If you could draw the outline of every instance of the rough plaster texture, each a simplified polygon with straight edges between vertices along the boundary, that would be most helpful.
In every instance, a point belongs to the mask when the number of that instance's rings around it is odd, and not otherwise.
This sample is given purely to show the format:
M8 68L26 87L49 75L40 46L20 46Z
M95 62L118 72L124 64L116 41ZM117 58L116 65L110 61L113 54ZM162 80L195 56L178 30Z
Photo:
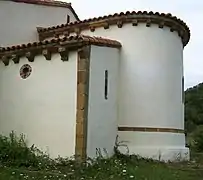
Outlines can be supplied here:
M183 47L181 39L176 32L170 32L169 28L165 27L162 29L155 25L150 26L152 27L146 27L146 24L140 24L137 26L132 26L132 24L125 24L121 29L116 26L112 26L108 29L98 28L93 32L86 30L82 31L83 34L99 36L115 39L121 42L122 46L120 59L119 76L119 86L118 90L119 96L118 107L118 126L146 127L167 128L184 129L184 106L182 102L182 88L183 66ZM171 159L172 155L184 151L185 159L189 158L189 152L188 148L185 148L185 138L184 134L176 133L172 134L167 132L163 134L159 132L154 133L146 132L119 132L120 140L128 141L127 145L129 146L131 153L136 153L140 154L144 148L150 157L152 155L148 149L154 145L148 143L150 142L159 142L155 148L157 153L160 149L168 155L165 155L165 160ZM154 139L153 134L157 134L158 138ZM174 150L170 151L170 149L176 149Z
M116 137L117 133L118 105L117 92L119 77L118 79L119 57L119 50L115 48L102 47L92 46L91 49L90 63L89 95L88 120L87 145L87 157L94 157L97 155L96 152L98 153L97 148L104 156L106 155L104 149L107 151L108 155L112 155ZM105 70L108 70L108 99L105 99L104 95L105 83Z
M37 41L38 39L38 35L36 27L46 27L53 26L59 24L63 24L67 22L67 15L71 16L70 17L70 21L74 21L76 20L74 16L71 11L67 8L57 7L46 6L42 5L38 5L23 3L18 3L10 1L2 1L0 0L0 20L1 24L0 29L0 46L8 46L16 44L28 43L30 42Z
M26 58L21 58L19 64L14 64L11 60L9 66L5 66L1 61L0 63L0 132L6 135L14 129L18 134L23 132L28 140L29 145L35 144L38 147L44 151L48 151L52 157L61 156L72 156L75 152L75 140L76 108L77 86L77 52L69 52L69 61L63 62L59 54L52 55L51 61L47 61L43 56L36 56L34 62L28 62ZM22 65L27 63L32 66L33 71L27 79L21 79L19 72Z

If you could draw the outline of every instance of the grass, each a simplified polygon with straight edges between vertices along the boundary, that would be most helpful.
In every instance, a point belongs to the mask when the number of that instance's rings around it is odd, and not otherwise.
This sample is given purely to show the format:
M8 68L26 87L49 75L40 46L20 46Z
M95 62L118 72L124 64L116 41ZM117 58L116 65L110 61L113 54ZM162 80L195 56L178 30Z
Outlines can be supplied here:
M66 179L75 180L94 180L92 179L101 180L129 180L133 179L140 180L203 180L203 155L199 154L192 157L198 162L170 163L163 163L147 159L139 158L133 155L131 156L122 155L117 152L115 156L107 159L99 158L93 161L89 159L88 163L82 164L70 159L64 159L60 158L53 160L32 146L31 148L27 147L23 136L18 137L11 133L9 137L0 136L0 180L34 180L32 179L41 180L68 180Z
M95 179L100 180L110 180L108 179L117 180L128 180L132 179L141 180L203 180L203 169L193 166L186 164L188 163L174 164L166 164L158 162L143 159L139 159L135 156L124 156L122 157L113 157L109 159L100 159L96 161L94 165L89 166L79 165L69 165L58 167L54 169L49 169L35 170L31 168L20 167L10 167L2 166L0 169L0 179L13 180L18 180L29 179L27 180L35 179L40 180L44 179L55 180L63 180L67 179L76 180L90 180Z

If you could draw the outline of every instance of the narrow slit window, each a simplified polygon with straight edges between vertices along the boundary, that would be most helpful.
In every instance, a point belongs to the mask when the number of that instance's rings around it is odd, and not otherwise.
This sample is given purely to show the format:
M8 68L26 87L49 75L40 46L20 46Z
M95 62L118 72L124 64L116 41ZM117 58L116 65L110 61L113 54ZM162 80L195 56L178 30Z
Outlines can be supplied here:
M105 70L105 86L104 93L105 99L108 99L108 70Z
M185 99L184 86L184 77L182 77L182 103L184 103Z

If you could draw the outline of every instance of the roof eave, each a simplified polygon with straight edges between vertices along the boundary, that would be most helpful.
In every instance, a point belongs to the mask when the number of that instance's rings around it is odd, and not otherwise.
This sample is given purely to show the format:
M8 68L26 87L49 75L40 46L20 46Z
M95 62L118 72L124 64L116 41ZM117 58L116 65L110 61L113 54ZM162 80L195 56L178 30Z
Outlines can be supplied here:
M85 46L94 45L98 46L102 46L114 48L121 48L121 43L115 40L108 39L99 37L94 37L82 35L73 35L75 36L70 36L62 38L53 39L48 41L48 40L40 42L37 42L25 44L9 47L4 47L0 48L0 58L7 67L9 65L9 61L13 59L14 63L19 63L20 57L24 56L29 58L33 61L33 60L35 56L40 54L44 55L47 59L48 60L50 60L50 55L53 53L61 53L60 50L65 51L70 51L79 49Z
M116 13L112 15L88 19L81 21L77 21L68 23L46 28L43 28L38 31L39 35L39 38L42 40L51 37L56 34L58 35L63 33L65 31L70 33L71 32L75 32L75 30L83 31L84 30L90 29L91 31L99 27L103 27L105 28L111 25L116 25L120 26L119 23L133 23L131 24L136 25L139 23L146 23L148 27L151 24L158 24L158 28L163 28L165 26L169 27L171 31L177 31L183 42L183 45L186 46L189 41L190 37L190 30L186 23L179 19L175 16L170 15L172 14L167 14L155 12L156 13L149 11L151 12L143 11L144 12L139 11L137 12L133 11L131 12L127 11L127 12Z
M77 14L73 8L71 3L68 3L60 1L45 1L47 0L43 1L29 0L11 0L11 1L19 3L24 3L38 5L48 6L57 7L65 8L69 8L70 10L73 14L76 19L76 21L80 21L80 20Z

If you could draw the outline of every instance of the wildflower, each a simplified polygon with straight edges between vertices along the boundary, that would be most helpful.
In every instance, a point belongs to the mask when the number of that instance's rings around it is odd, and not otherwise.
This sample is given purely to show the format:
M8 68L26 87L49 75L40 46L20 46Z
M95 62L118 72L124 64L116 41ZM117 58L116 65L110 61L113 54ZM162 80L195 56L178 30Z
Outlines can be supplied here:
M130 178L134 178L134 176L132 175L130 175Z
M29 177L27 174L25 177L24 175L24 179L28 179Z
M126 173L126 170L124 168L123 173Z

